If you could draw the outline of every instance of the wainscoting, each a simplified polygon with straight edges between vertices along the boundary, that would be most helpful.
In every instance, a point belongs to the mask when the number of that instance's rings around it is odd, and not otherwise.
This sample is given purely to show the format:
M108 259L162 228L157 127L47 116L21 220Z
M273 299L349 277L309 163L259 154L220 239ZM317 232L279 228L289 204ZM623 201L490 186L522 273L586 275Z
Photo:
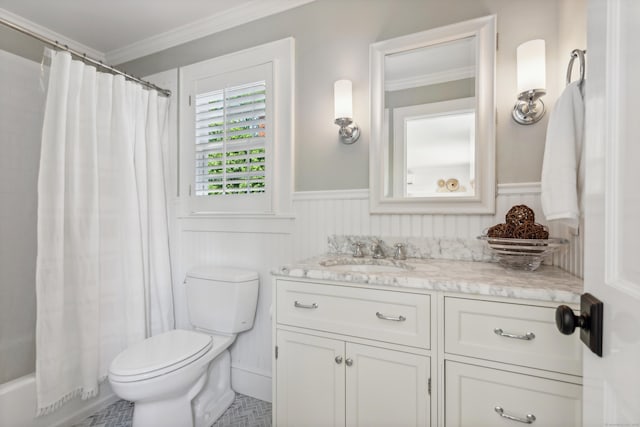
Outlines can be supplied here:
M297 257L293 255L291 242L293 230L293 217L264 218L229 216L221 217L180 218L178 222L179 231L174 254L176 267L174 271L174 297L177 327L189 328L185 295L183 282L188 271L198 265L214 265L238 267L256 271L260 277L260 286L257 311L254 326L251 330L239 334L231 349L232 361L232 386L237 392L271 402L271 315L270 311L272 298L271 271L274 267L288 262Z
M498 187L496 215L369 215L369 190L352 190L293 193L293 214L276 217L239 215L187 217L177 218L174 231L174 297L176 308L176 322L178 327L189 328L183 282L188 271L195 266L204 264L233 266L251 269L259 273L261 286L254 328L240 335L232 348L232 385L237 392L271 402L271 315L272 289L271 270L281 265L327 252L327 239L329 235L373 235L389 237L444 237L473 239L493 224L504 221L504 216L511 206L524 203L532 208L541 223L540 190L538 183L527 184L505 184ZM571 237L573 241L570 249L554 260L555 264L577 275L582 275L582 244L579 236L571 236L559 227L554 227L551 234Z
M368 189L360 190L311 192L294 192L294 208L296 217L293 247L297 259L310 257L326 251L327 236L334 234L341 235L366 235L408 237L466 238L472 239L482 234L485 229L504 220L505 213L514 205L525 204L534 210L538 222L545 224L540 203L540 183L504 184L498 186L495 215L403 215L397 214L369 215L369 193ZM555 224L550 226L551 235L568 238L571 242L569 250L555 257L552 263L576 275L582 277L582 238L573 235L562 225Z

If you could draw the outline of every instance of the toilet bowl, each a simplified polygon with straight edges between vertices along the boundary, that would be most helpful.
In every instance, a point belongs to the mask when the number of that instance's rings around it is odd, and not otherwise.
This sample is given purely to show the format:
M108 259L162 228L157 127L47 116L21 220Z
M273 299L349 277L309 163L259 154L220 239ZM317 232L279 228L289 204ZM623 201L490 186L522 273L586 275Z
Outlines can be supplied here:
M243 270L215 267L204 267L187 274L186 286L190 320L196 330L172 330L146 339L127 348L114 359L109 367L109 380L115 395L134 403L133 427L210 427L231 403L235 395L230 384L230 356L228 348L235 341L236 333L252 328L257 303L258 281L257 274Z

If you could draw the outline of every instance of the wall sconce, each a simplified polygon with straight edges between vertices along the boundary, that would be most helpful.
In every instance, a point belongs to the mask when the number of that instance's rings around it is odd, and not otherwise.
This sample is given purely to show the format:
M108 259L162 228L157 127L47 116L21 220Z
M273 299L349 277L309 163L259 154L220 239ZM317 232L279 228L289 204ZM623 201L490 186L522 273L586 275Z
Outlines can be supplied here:
M512 114L513 118L517 123L525 125L536 123L544 116L545 110L544 104L539 98L546 94L545 41L540 39L526 42L517 47L517 73L518 101L515 105Z
M337 80L334 85L335 124L340 125L339 135L343 144L352 144L357 141L360 135L359 127L353 122L352 105L352 82L349 80Z

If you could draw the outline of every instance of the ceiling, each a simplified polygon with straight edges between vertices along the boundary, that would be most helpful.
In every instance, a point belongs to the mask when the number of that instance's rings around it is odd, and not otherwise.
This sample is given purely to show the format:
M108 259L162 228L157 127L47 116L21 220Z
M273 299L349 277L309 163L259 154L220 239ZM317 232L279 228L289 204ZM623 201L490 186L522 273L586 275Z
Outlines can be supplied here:
M242 18L246 16L245 22L297 6L312 0L138 0L0 0L0 8L25 20L29 23L34 23L64 37L65 41L74 41L103 54L121 50L168 33L186 32L191 26L217 17L226 28L242 23ZM220 30L221 25L208 25L210 34ZM5 12L5 19L10 19ZM261 15L256 13L259 8Z

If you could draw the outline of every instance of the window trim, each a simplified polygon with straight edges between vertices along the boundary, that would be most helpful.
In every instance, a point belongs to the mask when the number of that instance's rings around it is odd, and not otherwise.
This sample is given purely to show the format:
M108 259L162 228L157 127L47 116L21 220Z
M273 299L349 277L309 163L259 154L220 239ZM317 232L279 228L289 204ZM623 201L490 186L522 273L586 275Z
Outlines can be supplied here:
M181 216L204 216L237 214L258 216L287 214L292 212L294 111L294 39L291 37L243 50L179 68L180 135L179 148L179 195ZM238 209L228 208L223 210L216 208L217 196L195 203L195 192L192 187L194 166L193 125L195 109L190 105L190 101L195 102L194 84L196 80L257 66L271 63L272 79L272 113L273 118L272 149L270 155L271 171L267 171L271 182L269 206L265 209L248 209L248 205L238 204Z

